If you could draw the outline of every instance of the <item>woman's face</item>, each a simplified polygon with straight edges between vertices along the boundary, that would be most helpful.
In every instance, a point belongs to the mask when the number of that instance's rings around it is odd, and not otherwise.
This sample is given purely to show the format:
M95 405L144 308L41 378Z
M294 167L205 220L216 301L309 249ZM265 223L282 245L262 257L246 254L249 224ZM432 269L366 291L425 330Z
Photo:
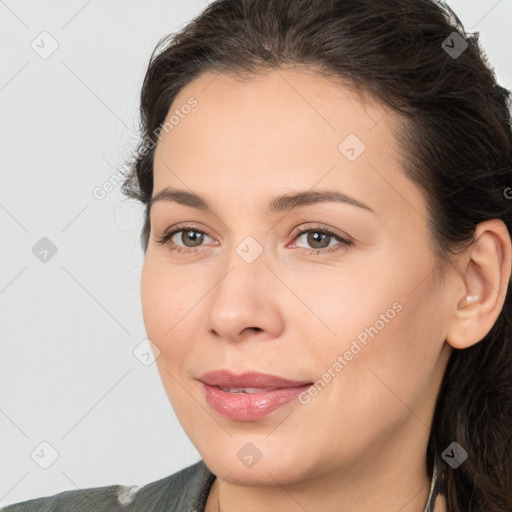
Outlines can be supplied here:
M150 208L151 231L141 279L143 315L148 336L158 349L156 361L165 389L182 426L211 470L235 483L290 483L348 468L356 480L358 472L380 460L423 461L434 405L451 347L445 343L447 292L435 282L436 263L429 245L426 206L420 191L405 175L391 130L397 118L378 102L362 101L353 90L311 73L281 69L240 83L227 76L204 73L180 91L173 104L155 153L153 198L165 189L197 195L208 207L200 207L198 198L185 204L184 195L160 197ZM204 373L224 369L236 375L255 371L307 384L300 388L269 392L280 384L255 380L244 387L267 388L261 392L240 394L204 385ZM305 199L316 193L310 200L277 199L302 193ZM156 241L174 230L178 231L163 244Z

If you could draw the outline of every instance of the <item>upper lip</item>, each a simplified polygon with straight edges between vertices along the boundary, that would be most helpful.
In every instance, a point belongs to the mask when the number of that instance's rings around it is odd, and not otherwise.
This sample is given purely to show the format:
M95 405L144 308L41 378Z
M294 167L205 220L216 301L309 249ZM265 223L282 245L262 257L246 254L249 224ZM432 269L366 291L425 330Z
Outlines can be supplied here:
M207 372L201 375L198 380L210 386L235 387L256 388L270 388L274 389L296 387L312 383L310 381L300 380L292 380L269 374L254 372L248 372L237 375L227 370L220 369Z

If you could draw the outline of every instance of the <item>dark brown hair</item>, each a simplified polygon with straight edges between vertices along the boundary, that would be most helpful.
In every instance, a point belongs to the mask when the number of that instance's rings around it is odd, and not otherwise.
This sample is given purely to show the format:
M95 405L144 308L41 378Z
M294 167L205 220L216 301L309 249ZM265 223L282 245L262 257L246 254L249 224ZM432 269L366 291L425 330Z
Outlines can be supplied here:
M403 152L404 173L425 193L432 244L441 271L451 265L451 256L467 248L474 240L476 224L489 219L501 219L512 233L512 137L509 92L499 86L478 41L478 32L469 36L453 11L443 3L428 0L217 0L177 33L161 39L150 59L141 94L141 139L121 190L147 206L141 237L143 249L147 250L150 228L147 205L153 193L153 158L156 137L178 92L203 71L226 72L240 77L286 66L311 68L323 75L346 82L382 101L404 121L395 133ZM512 512L512 301L509 281L504 307L488 335L473 347L452 351L437 402L426 457L428 471L431 476L434 463L440 467L440 492L446 496L448 512ZM468 451L467 459L455 470L441 460L441 453L454 441ZM457 56L453 49L464 50Z

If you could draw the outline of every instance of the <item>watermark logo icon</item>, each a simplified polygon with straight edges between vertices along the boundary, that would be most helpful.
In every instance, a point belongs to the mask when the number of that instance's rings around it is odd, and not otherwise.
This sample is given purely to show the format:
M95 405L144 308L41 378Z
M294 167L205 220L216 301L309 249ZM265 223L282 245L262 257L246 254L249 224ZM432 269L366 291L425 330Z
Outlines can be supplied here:
M252 263L260 256L263 251L263 247L251 236L247 236L237 247L236 250L237 254L243 258L247 263Z
M43 441L31 452L31 457L42 469L46 469L50 467L57 459L59 455L56 449L47 441Z
M339 144L338 149L349 161L354 161L365 151L366 147L362 140L354 134L350 134Z
M31 43L31 48L43 59L47 59L58 49L59 45L56 39L50 34L46 31L42 31Z
M468 48L468 44L466 40L462 36L456 32L452 32L443 42L441 46L442 46L443 50L449 54L452 59L456 59Z
M237 456L242 463L248 468L252 468L262 457L262 453L252 442L248 442L237 452Z
M160 356L160 350L149 338L145 338L137 345L133 351L134 356L145 366L149 366L154 363L156 359Z
M442 458L454 469L458 468L468 457L468 454L461 445L456 442L452 442L441 454Z
M54 257L58 250L56 245L47 237L42 237L32 248L32 252L42 263L46 263Z

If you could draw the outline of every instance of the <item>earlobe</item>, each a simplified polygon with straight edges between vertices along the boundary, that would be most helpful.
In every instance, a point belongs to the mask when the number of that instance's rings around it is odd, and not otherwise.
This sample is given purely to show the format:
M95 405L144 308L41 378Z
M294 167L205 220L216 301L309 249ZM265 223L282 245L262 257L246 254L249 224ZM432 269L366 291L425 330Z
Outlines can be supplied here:
M495 219L478 224L474 243L467 250L467 255L460 259L460 276L463 281L464 295L455 297L454 302L452 320L445 339L454 349L464 349L476 344L484 338L492 328L502 310L511 274L511 266L512 252L511 241L506 225L500 220Z

